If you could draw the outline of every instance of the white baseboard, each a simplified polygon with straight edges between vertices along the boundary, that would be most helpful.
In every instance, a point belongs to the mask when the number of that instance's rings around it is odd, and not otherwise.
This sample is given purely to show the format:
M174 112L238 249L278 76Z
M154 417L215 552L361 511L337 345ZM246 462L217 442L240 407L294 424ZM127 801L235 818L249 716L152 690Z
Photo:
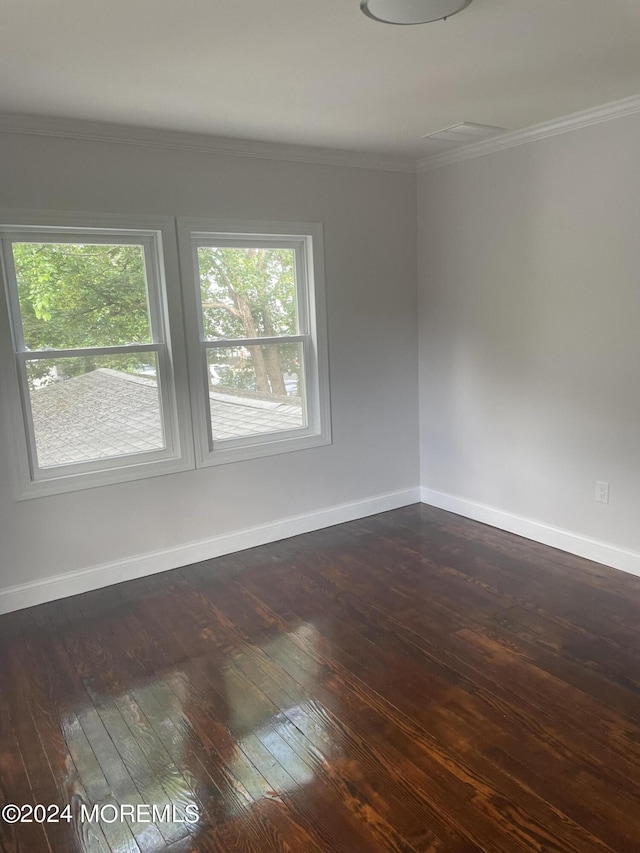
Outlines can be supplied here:
M424 487L420 490L422 502L489 525L567 552L623 571L640 577L640 553L634 552L557 527L521 516L487 505Z
M236 531L176 547L140 555L0 590L0 614L6 613L126 581L177 568L349 521L420 502L420 489L416 488L385 494L359 501L344 504L307 514L294 516L275 522Z

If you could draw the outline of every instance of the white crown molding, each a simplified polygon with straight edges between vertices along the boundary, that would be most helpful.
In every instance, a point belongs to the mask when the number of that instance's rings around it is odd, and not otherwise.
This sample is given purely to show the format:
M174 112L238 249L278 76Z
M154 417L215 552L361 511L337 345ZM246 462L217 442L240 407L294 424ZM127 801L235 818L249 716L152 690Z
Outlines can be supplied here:
M579 112L521 130L507 133L487 140L459 147L453 150L428 156L417 161L417 171L421 173L490 154L550 137L640 112L640 95L638 95L598 107Z
M421 487L421 502L491 526L598 563L635 575L640 577L640 553L627 550L614 545L506 511L498 508L428 488Z
M322 165L341 166L410 173L415 173L415 161L408 159L337 149L265 142L177 131L148 128L83 120L13 113L0 113L0 133L29 135L180 150L208 154L215 154Z
M282 520L232 532L175 547L148 553L11 587L0 589L0 614L6 613L130 580L147 576L269 543L420 502L420 488L414 488L388 493L306 514L289 517ZM215 573L215 565L210 570Z
M559 118L554 120L422 158L415 161L405 158L328 148L266 142L84 120L0 112L0 133L17 134L152 147L202 153L321 165L353 167L405 173L422 173L604 122L640 112L640 94Z

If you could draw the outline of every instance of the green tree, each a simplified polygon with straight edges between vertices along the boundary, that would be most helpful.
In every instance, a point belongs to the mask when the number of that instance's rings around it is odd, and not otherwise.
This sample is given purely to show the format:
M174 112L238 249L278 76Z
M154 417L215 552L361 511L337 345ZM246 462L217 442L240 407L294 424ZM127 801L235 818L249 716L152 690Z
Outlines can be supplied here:
M17 242L12 246L25 343L28 349L66 349L113 346L131 343L148 343L150 339L144 256L142 246L122 245ZM139 361L134 356L125 360L119 355L113 366L107 357L66 358L60 362L66 375L74 375L94 369L99 366L120 369L126 364L133 370ZM51 365L31 363L30 379L45 378Z
M138 245L15 242L13 250L25 343L28 349L63 349L103 347L150 342L144 250ZM263 248L201 247L198 251L204 329L207 339L272 337L297 332L294 253L291 249ZM253 387L261 394L286 395L283 372L299 370L296 345L250 346L252 366L227 370L224 381L242 387ZM131 356L102 356L57 359L65 374L72 376L101 367L135 370L141 366L138 358ZM51 363L32 362L29 371L31 381L47 379ZM215 350L211 359L228 358L228 354Z
M143 247L123 245L86 245L59 243L15 243L13 249L25 342L30 349L111 346L133 343L148 343L150 339Z
M206 339L270 337L297 333L295 287L295 255L291 249L263 248L200 247L198 251L204 332ZM247 383L252 372L255 372L255 387L258 392L266 395L270 393L285 396L284 370L299 370L296 357L297 347L272 345L250 347L253 369L245 373Z

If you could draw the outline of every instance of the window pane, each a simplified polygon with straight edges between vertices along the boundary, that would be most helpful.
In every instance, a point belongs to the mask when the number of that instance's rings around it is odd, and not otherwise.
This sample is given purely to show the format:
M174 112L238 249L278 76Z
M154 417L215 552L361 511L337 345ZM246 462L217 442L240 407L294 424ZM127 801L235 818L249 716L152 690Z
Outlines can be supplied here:
M56 358L27 361L27 375L33 418L38 465L45 467L116 457L148 451L156 451L165 448L157 380L157 363L155 353L127 355L105 355L77 358Z
M303 393L303 372L302 345L297 343L277 345L245 347L219 347L208 349L207 358L212 435L214 441L301 428L307 425L302 403Z
M14 242L12 246L26 348L31 349L63 349L151 342L144 250L142 245L89 245L77 243L44 243Z
M198 257L204 333L205 339L266 337L297 334L295 267L295 253L293 249L208 247L198 247Z

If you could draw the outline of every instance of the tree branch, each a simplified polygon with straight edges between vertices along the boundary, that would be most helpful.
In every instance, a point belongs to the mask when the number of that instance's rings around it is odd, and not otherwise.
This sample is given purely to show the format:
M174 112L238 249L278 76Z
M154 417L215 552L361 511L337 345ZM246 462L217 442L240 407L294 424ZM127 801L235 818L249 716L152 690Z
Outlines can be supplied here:
M219 302L203 301L202 304L203 309L223 309L229 312L238 317L241 317L241 312L235 307L227 303Z

